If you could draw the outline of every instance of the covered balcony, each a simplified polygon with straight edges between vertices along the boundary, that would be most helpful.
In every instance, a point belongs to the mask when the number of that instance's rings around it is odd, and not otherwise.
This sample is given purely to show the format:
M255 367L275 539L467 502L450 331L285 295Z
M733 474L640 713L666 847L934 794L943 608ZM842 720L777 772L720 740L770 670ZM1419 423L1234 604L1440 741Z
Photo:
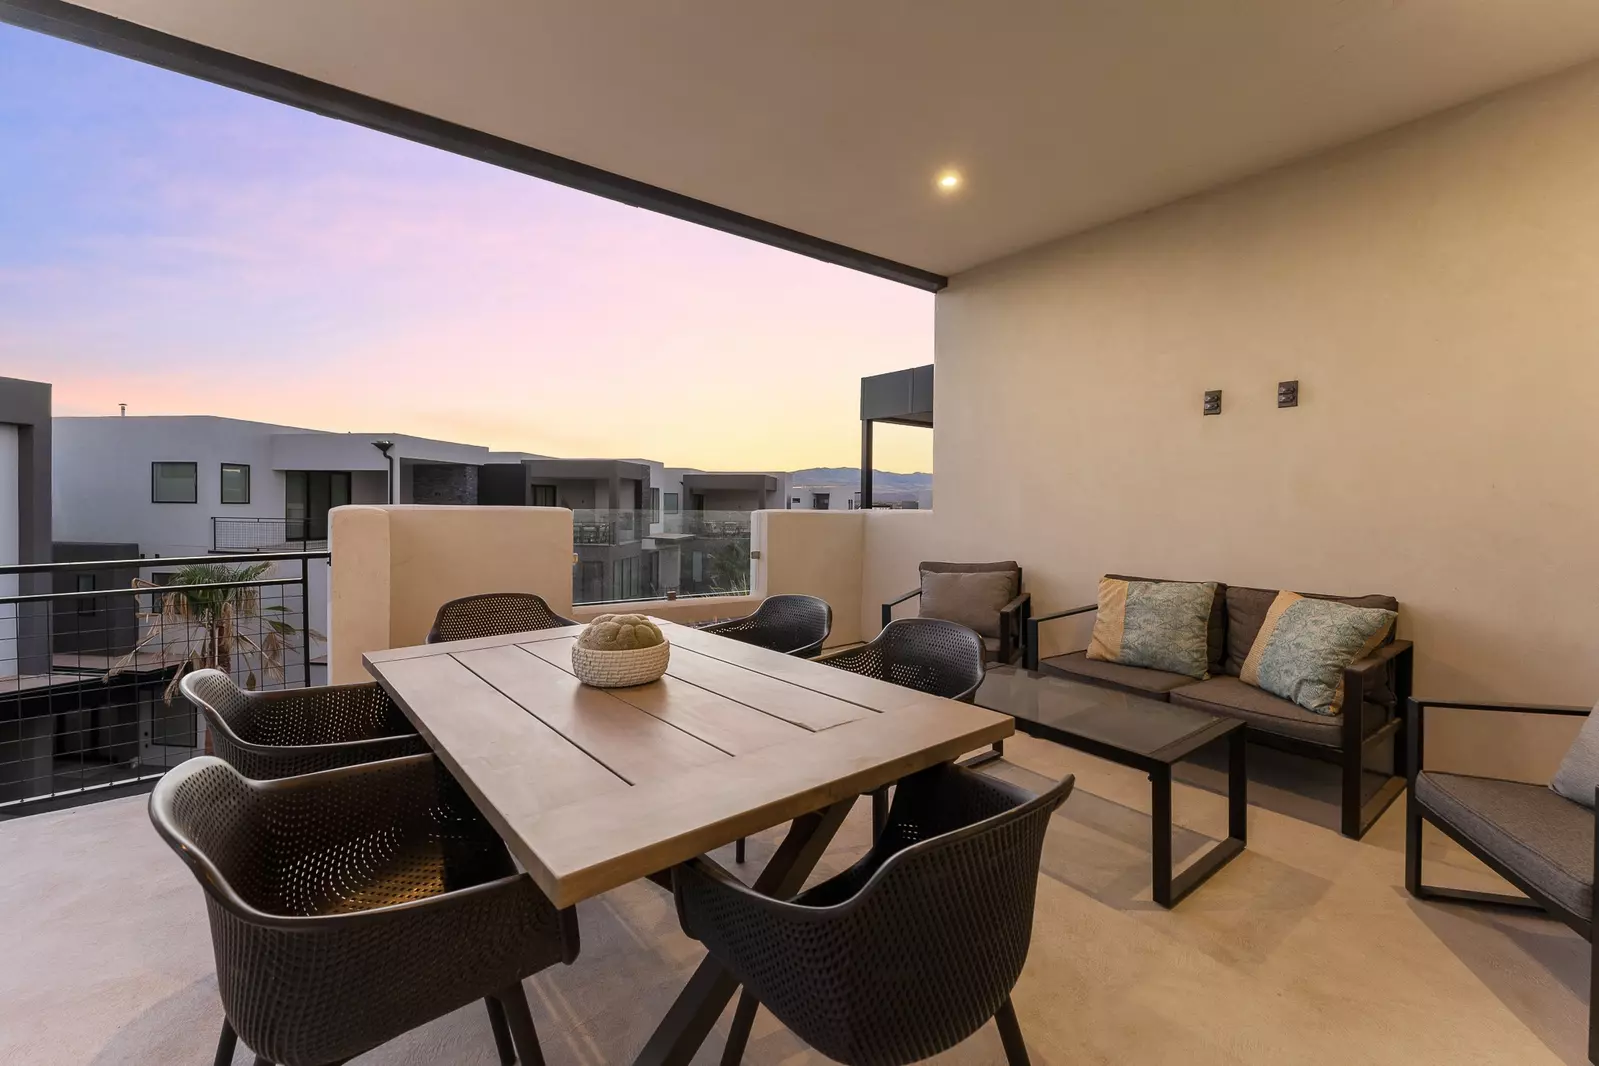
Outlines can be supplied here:
M1072 775L1071 795L1048 813L1024 964L1007 999L1033 1063L1515 1063L1591 1062L1595 759L1582 727L1599 693L1599 22L1590 4L810 5L785 14L640 8L621 24L588 5L406 6L408 18L380 18L357 5L0 0L0 17L936 292L936 392L861 409L868 440L878 421L933 427L937 506L930 510L755 510L736 594L626 599L672 637L679 673L597 697L560 664L575 661L534 641L426 645L442 604L501 591L541 595L559 623L618 612L574 581L574 545L614 562L618 546L708 535L668 521L616 466L589 507L529 495L525 507L386 506L330 511L329 670L333 685L380 678L551 908L573 907L582 949L519 984L549 1063L821 1063L829 1059L706 961L681 903L700 854L766 894L765 872L812 845L796 829L839 811L836 836L809 855L812 884L848 870L895 824L858 798L883 789L915 721L864 705L806 728L840 768L822 799L778 746L708 753L696 747L711 711L776 717L820 690L826 666L795 657L725 659L700 628L786 594L816 597L832 612L826 652L871 647L897 619L936 612L927 565L1013 562L1018 578L992 612L999 652L980 665L972 705L923 691L907 707L1007 731L938 760L1036 796ZM203 888L152 829L141 794L0 821L0 1052L18 1063L204 1062L219 1048L221 987ZM1300 601L1382 616L1324 683L1328 698L1270 689L1261 662ZM377 1064L507 1061L477 1001L369 1045L353 1061ZM1138 596L1191 596L1185 671L1123 654L1166 620L1138 620ZM998 1001L934 1062L1018 1061ZM642 756L594 799L586 757L603 747ZM691 754L668 774L640 738ZM545 688L494 671L539 659Z

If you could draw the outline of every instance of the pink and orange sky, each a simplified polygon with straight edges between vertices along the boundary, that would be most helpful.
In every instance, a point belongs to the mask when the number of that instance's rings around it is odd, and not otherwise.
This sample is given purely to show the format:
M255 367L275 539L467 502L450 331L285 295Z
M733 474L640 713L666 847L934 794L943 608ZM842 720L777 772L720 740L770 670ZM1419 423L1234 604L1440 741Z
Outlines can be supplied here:
M57 414L113 414L124 401L132 414L216 414L327 429L408 433L555 455L641 456L712 469L787 469L858 462L858 378L931 361L933 300L929 294L3 25L0 29L0 374L53 382ZM878 434L878 468L931 470L931 434L887 426Z

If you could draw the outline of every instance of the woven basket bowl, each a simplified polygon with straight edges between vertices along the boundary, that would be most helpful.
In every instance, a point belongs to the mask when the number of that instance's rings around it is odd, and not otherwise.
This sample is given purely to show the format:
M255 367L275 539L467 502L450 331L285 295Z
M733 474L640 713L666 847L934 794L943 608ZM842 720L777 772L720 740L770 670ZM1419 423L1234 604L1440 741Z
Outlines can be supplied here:
M574 645L572 649L573 671L581 682L596 687L622 687L640 685L655 681L663 675L669 662L670 644L664 641L660 645L646 648L622 650L607 650L589 649Z

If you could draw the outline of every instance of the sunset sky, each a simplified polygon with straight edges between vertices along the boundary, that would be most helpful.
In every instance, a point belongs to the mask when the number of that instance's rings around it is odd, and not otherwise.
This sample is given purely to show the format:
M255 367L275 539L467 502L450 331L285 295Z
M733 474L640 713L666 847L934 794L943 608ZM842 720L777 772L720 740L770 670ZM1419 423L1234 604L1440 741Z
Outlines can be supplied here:
M406 433L555 455L640 456L711 469L788 469L859 461L858 378L932 361L931 295L8 26L0 29L0 374L53 382L57 414L114 414L122 401L132 414L219 414L323 429ZM888 426L879 433L879 469L931 470L931 434Z

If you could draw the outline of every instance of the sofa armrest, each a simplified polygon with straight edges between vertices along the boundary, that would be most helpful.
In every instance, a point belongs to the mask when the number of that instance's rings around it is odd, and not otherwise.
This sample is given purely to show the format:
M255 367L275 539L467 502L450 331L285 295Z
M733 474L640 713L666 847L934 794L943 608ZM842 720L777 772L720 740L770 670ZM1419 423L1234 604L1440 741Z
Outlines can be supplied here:
M1405 725L1408 750L1407 757L1410 785L1413 791L1416 775L1423 769L1425 710L1429 708L1482 711L1507 714L1531 714L1576 717L1584 717L1592 712L1592 708L1570 705L1527 704L1481 701L1425 699L1412 697L1408 701L1408 713Z
M999 625L999 646L996 661L1000 664L1009 664L1018 650L1025 650L1024 643L1027 622L1030 616L1031 593L1022 592L1000 610Z
M1040 623L1097 611L1098 602L1038 617L1029 617L1026 622L1024 645L1024 665L1027 669L1036 670L1039 662L1038 628Z
M910 599L920 596L922 590L918 587L882 605L881 623L885 628L893 619L893 607Z

